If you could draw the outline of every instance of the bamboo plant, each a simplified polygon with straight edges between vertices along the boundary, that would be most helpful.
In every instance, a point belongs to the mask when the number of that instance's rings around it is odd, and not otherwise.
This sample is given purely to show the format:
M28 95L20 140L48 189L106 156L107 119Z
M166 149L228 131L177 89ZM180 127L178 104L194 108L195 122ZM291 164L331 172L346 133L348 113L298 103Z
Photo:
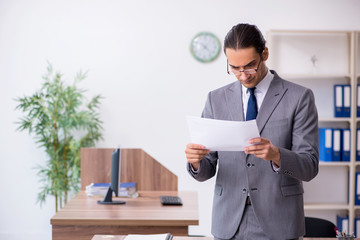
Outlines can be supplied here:
M70 192L75 192L79 191L80 179L80 148L94 146L96 141L102 139L102 122L99 117L99 109L101 96L97 95L85 104L86 99L84 95L85 91L77 87L77 83L86 78L86 73L79 72L76 76L72 85L67 85L62 79L62 74L54 72L50 63L47 68L47 72L43 77L44 81L40 90L36 91L33 95L15 99L18 103L16 109L22 111L24 115L17 124L19 125L17 130L21 131L28 130L29 134L34 135L36 142L40 148L44 149L48 158L45 166L37 166L41 185L37 200L42 206L48 196L54 196L55 200L55 208L57 212L67 201Z

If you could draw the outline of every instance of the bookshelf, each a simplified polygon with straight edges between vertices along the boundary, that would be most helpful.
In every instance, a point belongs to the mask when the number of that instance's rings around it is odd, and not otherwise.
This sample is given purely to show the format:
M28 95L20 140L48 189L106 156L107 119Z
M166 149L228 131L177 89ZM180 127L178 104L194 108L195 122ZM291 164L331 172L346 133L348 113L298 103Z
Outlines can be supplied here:
M350 128L351 134L351 141L350 162L320 162L318 176L310 182L304 182L304 201L305 215L324 218L336 223L336 215L349 215L349 232L354 232L354 217L360 214L360 206L355 206L355 172L360 170L360 162L356 162L356 130L360 125L360 118L356 118L357 86L360 81L360 32L352 31L305 31L283 30L272 30L267 33L267 44L269 48L269 56L268 65L270 69L274 69L284 79L298 83L313 90L319 116L319 127ZM334 103L333 88L334 84L351 84L351 118L334 118Z

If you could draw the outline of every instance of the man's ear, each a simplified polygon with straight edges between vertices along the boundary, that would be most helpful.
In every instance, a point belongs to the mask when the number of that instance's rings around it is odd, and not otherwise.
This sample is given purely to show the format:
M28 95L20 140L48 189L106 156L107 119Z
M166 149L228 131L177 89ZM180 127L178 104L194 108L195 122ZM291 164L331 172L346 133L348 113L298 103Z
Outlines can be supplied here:
M269 56L269 52L267 47L266 46L263 52L263 61L266 61L267 60Z

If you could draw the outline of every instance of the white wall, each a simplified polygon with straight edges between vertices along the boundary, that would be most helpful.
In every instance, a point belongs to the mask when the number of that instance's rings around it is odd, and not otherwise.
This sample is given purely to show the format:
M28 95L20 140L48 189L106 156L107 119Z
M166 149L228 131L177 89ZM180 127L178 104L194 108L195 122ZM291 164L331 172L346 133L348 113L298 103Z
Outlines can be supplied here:
M232 81L225 73L225 58L223 54L211 64L201 64L194 60L189 51L189 44L192 37L200 31L211 31L222 40L229 29L240 21L257 24L264 34L271 29L360 30L360 1L354 0L314 0L292 1L284 0L262 1L243 1L187 0L177 1L146 0L118 1L82 0L77 1L63 0L46 1L42 0L0 0L0 151L1 155L0 182L1 195L0 204L0 239L47 239L51 238L50 218L54 213L54 199L50 198L42 208L35 203L39 184L34 167L45 162L46 156L26 132L16 132L15 122L22 115L14 110L16 103L13 98L31 94L40 87L48 59L70 82L79 70L89 70L88 78L80 85L88 90L88 97L98 93L104 96L101 109L101 118L104 122L104 140L98 143L96 147L134 147L143 149L176 174L179 179L179 189L199 191L200 225L189 228L191 234L210 235L210 225L212 198L214 179L200 184L189 177L185 169L184 147L189 140L185 119L186 115L200 115L206 99L207 92Z

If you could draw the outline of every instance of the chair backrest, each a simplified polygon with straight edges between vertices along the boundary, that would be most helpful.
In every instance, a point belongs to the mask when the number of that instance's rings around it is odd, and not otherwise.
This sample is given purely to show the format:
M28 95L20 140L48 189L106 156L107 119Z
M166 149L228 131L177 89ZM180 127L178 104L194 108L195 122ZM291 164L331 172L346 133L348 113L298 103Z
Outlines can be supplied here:
M306 233L305 233L304 237L334 237L335 239L336 235L335 229L336 225L335 224L327 220L318 218L310 217L305 217L305 229Z

